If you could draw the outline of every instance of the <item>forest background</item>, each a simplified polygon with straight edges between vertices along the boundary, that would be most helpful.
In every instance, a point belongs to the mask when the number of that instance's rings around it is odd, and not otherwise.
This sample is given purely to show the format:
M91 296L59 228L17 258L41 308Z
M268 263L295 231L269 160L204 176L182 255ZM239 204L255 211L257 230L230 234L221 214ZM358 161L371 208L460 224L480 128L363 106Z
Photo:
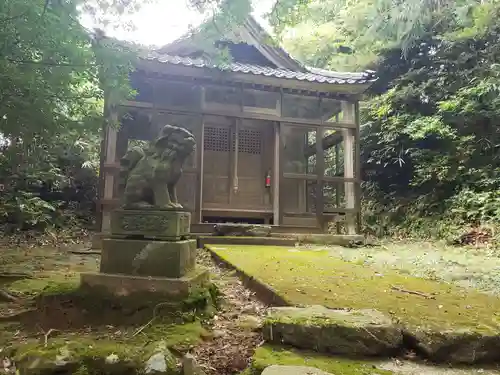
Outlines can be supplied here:
M267 18L277 39L295 58L315 67L344 71L375 70L379 78L362 103L362 125L363 229L365 233L381 237L387 236L455 239L464 233L484 233L496 239L500 217L500 1L396 0L281 0L271 8ZM123 21L145 4L142 0L4 0L0 8L0 225L9 238L35 237L40 241L79 239L94 228L104 92L113 92L110 103L132 95L127 79L139 46L103 37L102 29L134 27ZM251 10L250 0L191 0L190 7L213 18L214 30L220 30L242 21ZM82 15L92 19L93 29L81 25Z

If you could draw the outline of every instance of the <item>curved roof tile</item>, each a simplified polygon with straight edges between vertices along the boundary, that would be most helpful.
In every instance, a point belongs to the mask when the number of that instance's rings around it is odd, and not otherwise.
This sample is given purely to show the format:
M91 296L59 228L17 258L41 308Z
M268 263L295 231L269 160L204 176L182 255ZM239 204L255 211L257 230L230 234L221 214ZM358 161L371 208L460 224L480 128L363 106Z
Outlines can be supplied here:
M248 74L261 75L272 77L320 83L339 84L364 84L377 81L373 71L367 71L359 73L335 72L316 68L306 67L307 72L298 72L280 68L274 68L243 63L233 62L219 66L206 61L202 59L194 59L187 57L175 56L153 52L144 57L144 60L155 61L177 65L190 66L201 68L209 68Z

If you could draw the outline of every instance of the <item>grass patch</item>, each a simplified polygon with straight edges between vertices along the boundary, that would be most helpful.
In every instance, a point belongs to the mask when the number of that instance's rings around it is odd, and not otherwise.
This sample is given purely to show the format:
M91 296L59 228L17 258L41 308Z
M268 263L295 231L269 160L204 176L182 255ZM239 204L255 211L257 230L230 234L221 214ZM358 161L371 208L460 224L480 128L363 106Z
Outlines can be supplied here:
M329 373L339 375L386 375L393 374L393 372L376 368L372 363L368 361L352 360L344 358L320 355L316 353L265 345L256 349L250 368L246 370L245 374L250 375L259 375L267 367L273 365L304 366L314 367Z
M232 245L223 249L216 246L210 246L219 256L261 281L269 285L288 301L295 304L313 305L318 304L333 308L374 308L393 317L397 321L414 327L446 329L460 327L483 333L498 333L500 329L500 298L446 284L402 274L392 270L379 271L370 267L341 260L330 255L328 251L298 251L284 247L262 246L240 246ZM393 290L391 286L432 295L436 299L428 299L421 296Z

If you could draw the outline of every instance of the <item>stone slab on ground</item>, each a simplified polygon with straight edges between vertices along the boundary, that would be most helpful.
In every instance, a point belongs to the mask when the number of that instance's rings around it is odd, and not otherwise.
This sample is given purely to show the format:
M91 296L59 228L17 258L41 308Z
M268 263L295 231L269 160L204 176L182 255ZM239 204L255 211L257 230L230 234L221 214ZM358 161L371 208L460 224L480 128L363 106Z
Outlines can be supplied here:
M222 245L241 245L264 246L295 246L296 241L293 239L283 238L267 237L263 237L235 236L237 237L229 236L199 236L198 239L199 247L203 247L207 245L213 244Z
M492 329L482 332L478 327L477 331L466 329L459 329L442 331L405 328L406 334L412 337L414 344L420 352L433 361L440 362L462 364L489 363L500 363L500 328L497 327L497 331L495 334Z
M365 240L363 235L349 235L327 234L297 234L297 241L302 244L334 245L338 245L346 247L353 247L363 245Z
M183 277L179 278L146 277L125 275L97 273L81 273L81 286L84 288L95 288L108 293L117 297L124 297L141 292L154 293L159 295L176 299L181 299L186 298L194 291L207 287L209 283L209 274L207 270L198 268Z
M248 224L240 223L223 223L219 224L214 224L214 234L217 236L230 236L267 237L271 235L271 226L267 225Z
M292 366L274 365L268 367L263 371L261 375L334 375L321 370L313 367L299 366Z
M292 345L297 348L313 350L318 352L336 354L373 356L378 355L390 355L396 352L403 346L403 336L400 328L393 323L391 319L380 312L372 309L354 310L339 310L329 309L322 306L310 306L308 307L283 307L271 308L263 329L264 339L271 343Z
M195 268L196 248L196 240L174 241L163 241L141 240L121 239L109 238L102 241L100 272L104 273L175 278L182 277Z
M111 213L111 232L113 235L128 236L139 236L145 238L163 240L161 239L177 241L186 238L190 232L190 212L185 211L155 210L116 210Z

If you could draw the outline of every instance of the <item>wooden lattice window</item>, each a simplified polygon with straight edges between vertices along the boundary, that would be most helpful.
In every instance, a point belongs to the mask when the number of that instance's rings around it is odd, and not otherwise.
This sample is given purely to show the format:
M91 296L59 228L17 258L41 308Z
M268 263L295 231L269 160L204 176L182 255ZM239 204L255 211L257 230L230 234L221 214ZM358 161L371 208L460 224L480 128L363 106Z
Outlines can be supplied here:
M230 133L228 128L211 126L205 126L204 133L204 150L211 151L226 152L230 152Z
M260 130L254 129L240 129L238 139L238 150L240 153L255 154L261 154L262 138L262 134ZM235 149L235 139L233 135L232 144L233 152Z

